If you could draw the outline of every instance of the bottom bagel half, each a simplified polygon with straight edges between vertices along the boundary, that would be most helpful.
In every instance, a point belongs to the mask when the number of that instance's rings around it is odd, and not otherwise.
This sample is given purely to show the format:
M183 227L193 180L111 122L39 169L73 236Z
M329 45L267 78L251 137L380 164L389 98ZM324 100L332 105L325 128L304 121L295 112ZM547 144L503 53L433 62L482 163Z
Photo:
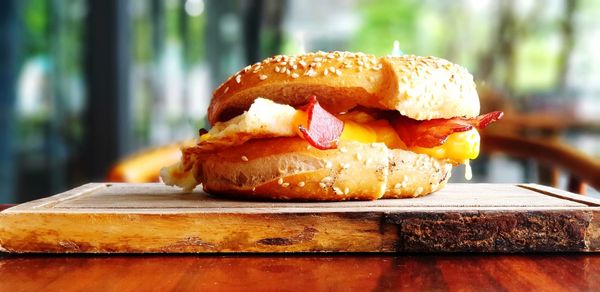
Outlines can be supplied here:
M312 147L304 140L298 137L286 137L284 138L267 138L251 140L241 145L210 151L194 147L184 149L182 162L162 170L161 176L166 184L181 186L189 191L201 183L206 192L219 195L257 199L282 200L338 201L347 200L373 200L381 198L402 198L423 196L442 188L450 177L452 164L425 155L398 149L390 149L383 143L366 143L342 141L337 149L329 150L319 150Z

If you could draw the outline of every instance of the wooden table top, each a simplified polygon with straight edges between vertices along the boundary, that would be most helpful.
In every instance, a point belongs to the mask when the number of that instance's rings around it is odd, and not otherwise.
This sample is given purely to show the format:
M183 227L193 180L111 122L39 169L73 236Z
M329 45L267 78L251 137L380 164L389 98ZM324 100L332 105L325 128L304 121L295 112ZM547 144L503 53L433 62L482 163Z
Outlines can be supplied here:
M274 291L313 291L332 290L353 291L398 290L419 291L444 290L455 291L536 290L542 288L546 291L592 291L600 288L600 255L568 255L539 254L535 255L407 255L390 256L372 255L285 255L258 256L244 255L209 256L205 255L152 256L148 255L85 256L41 255L19 256L0 254L0 291L66 291L79 290L108 291L150 291L155 290L204 291L208 290L245 291L251 290Z
M336 290L351 291L396 290L419 291L441 290L458 291L533 290L540 287L547 291L559 291L570 290L591 291L600 288L600 254L525 254L513 255L491 254L402 254L398 255L360 254L325 255L304 254L296 255L132 255L12 255L0 253L0 291L71 291L90 290L94 291L211 290L243 291L254 290L305 291Z

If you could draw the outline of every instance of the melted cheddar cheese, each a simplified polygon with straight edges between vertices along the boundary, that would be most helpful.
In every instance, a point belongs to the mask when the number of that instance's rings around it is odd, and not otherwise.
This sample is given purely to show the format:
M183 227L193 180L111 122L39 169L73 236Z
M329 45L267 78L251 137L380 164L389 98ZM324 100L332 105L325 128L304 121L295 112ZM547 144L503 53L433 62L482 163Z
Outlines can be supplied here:
M392 149L406 149L418 153L426 154L437 159L448 159L458 164L470 159L474 159L479 155L480 137L476 129L474 129L464 132L454 133L448 136L446 142L442 145L431 148L417 147L407 148L396 132L387 120L376 120L367 118L359 114L346 116L342 115L337 117L344 121L344 128L339 140L354 141L365 143L374 143L372 142L384 143L388 147ZM305 112L298 110L296 114L295 125L303 124L306 127L307 116Z
M471 130L463 132L454 133L448 136L446 142L442 145L431 148L413 147L409 149L413 152L427 154L435 158L446 158L454 161L458 163L463 163L465 160L474 159L478 156L480 145L480 136L476 129L471 129Z

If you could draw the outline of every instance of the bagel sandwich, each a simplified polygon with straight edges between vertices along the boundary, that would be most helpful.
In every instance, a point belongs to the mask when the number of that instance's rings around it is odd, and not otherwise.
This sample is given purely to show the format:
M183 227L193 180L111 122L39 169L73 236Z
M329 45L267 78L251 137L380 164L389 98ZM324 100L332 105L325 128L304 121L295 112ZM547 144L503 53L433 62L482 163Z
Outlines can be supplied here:
M406 198L427 195L443 187L449 179L453 166L467 163L479 155L479 130L502 117L501 111L479 116L479 101L472 75L465 68L440 58L409 55L379 57L362 53L340 52L317 52L294 56L278 55L246 67L233 75L216 89L208 109L209 130L201 129L197 146L183 148L181 161L160 171L164 183L190 190L201 184L206 192L217 195L272 200L304 200L317 201L372 200L383 198Z

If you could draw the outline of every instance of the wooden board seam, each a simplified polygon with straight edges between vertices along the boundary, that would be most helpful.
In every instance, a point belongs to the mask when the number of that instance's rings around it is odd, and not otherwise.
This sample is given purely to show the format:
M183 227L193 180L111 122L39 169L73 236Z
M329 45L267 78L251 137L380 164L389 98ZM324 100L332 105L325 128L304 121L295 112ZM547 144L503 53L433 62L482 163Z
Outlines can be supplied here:
M529 190L538 192L542 194L561 199L563 199L595 207L600 207L600 200L599 200L581 195L575 194L541 185L537 184L517 184L517 186Z

